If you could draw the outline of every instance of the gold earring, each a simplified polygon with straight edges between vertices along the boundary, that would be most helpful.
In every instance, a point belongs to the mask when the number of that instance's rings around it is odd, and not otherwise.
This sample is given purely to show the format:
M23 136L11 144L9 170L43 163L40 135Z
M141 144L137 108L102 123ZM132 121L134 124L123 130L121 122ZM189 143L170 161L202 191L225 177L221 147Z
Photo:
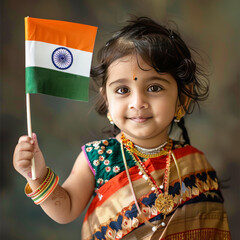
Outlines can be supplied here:
M177 122L175 123L180 122L181 119L184 115L184 110L182 106L181 105L178 109L176 114L175 115L174 122Z
M110 124L114 125L114 123L109 112L107 114L108 121L109 119Z

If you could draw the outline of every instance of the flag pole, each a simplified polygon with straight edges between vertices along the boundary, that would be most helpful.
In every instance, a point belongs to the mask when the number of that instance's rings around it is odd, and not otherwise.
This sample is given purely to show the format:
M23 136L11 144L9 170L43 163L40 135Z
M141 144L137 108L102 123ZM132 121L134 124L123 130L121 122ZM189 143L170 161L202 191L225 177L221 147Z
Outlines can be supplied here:
M32 130L31 119L30 102L30 94L28 93L26 93L26 102L27 118L27 126L28 136L32 138ZM35 161L34 156L31 161L31 166L32 180L36 180L36 176Z

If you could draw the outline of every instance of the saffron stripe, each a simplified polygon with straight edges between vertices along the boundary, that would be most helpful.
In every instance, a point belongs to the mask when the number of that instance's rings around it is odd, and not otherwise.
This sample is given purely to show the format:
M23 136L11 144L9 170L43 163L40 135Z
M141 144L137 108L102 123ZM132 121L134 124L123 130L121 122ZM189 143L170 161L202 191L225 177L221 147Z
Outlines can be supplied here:
M27 17L25 19L25 40L32 40L45 42L59 45L63 46L77 49L89 52L93 52L94 44L97 31L97 27L82 24L63 21L42 19Z

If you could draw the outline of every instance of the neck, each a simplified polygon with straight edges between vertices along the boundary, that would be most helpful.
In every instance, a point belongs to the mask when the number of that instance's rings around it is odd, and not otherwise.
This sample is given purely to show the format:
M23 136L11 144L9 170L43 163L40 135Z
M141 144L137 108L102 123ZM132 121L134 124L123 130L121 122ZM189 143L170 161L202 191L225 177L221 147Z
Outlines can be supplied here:
M137 138L129 135L125 133L121 132L116 137L119 142L121 141L121 134L123 133L127 139L128 139L134 143L136 145L140 147L149 149L154 148L156 148L166 143L168 139L168 134L166 133L161 135L154 138Z

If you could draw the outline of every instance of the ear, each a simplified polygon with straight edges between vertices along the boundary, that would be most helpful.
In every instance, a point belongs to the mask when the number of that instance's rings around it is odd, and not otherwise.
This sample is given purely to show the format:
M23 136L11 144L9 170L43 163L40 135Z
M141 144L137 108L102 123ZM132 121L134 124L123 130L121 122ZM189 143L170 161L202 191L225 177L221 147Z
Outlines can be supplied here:
M184 99L182 103L185 113L187 111L191 102L191 98L187 97L189 96L184 96Z
M186 112L188 109L192 99L186 95L184 94L183 93L180 97L180 100L178 97L177 110L181 107L182 108L183 116L187 113ZM187 87L190 93L191 92L192 94L193 90L193 84L188 85Z
M186 113L188 109L192 99L186 95L184 94L182 94L182 95L178 97L178 99L176 109L175 118L177 122L177 120L179 121ZM188 85L187 89L188 87L189 92L193 92L193 84L189 85Z

